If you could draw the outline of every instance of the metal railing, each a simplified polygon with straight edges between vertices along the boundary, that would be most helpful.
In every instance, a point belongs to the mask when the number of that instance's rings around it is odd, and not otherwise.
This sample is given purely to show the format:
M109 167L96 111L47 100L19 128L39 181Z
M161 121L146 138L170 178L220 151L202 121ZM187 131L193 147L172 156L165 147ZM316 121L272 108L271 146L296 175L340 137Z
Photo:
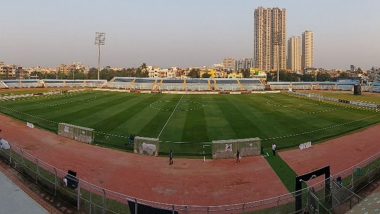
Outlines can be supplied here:
M326 97L319 94L304 93L296 92L290 92L289 90L288 94L298 97L312 99L317 101L330 102L352 107L364 109L376 111L376 112L380 111L380 105L375 103L365 102L361 101L357 101L347 100L329 97Z
M261 200L249 202L244 202L236 204L230 204L218 206L203 206L179 204L170 204L151 201L130 196L97 186L82 179L78 178L79 181L77 189L70 189L64 185L63 179L68 173L51 165L15 145L11 145L11 148L6 150L0 148L0 158L33 182L34 182L45 192L55 197L58 197L69 203L80 212L89 213L130 213L131 210L138 214L139 207L147 206L165 210L170 213L247 213L251 212L260 213L297 213L301 211L295 211L295 192ZM303 199L310 198L310 191L313 190L316 198L318 198L320 203L319 209L329 213L342 204L334 202L333 205L323 204L323 200L327 197L332 197L339 198L335 195L324 195L324 182L328 182L335 181L339 177L343 178L342 187L355 193L361 190L376 179L380 178L380 152L359 163L347 169L335 174L328 180L310 184L305 188L301 190ZM311 201L305 200L303 209L308 209ZM348 197L342 203L350 202L350 208L353 202ZM132 210L129 206L134 206Z

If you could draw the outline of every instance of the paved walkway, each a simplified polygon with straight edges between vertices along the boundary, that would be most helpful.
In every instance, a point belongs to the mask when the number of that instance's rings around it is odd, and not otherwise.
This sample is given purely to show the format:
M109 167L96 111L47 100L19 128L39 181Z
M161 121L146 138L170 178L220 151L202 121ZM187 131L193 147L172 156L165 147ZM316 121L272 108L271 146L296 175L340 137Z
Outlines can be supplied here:
M345 213L352 214L350 213L359 214L365 213L369 214L376 213L376 214L380 213L380 180L377 180L360 192L359 195L364 198L360 203L356 205L350 210Z
M36 214L49 213L31 198L22 190L9 179L0 171L0 214L26 214L24 213L32 214Z
M365 214L376 214L380 213L380 192L374 192L369 196L362 200L359 204L354 207L349 211L346 213Z

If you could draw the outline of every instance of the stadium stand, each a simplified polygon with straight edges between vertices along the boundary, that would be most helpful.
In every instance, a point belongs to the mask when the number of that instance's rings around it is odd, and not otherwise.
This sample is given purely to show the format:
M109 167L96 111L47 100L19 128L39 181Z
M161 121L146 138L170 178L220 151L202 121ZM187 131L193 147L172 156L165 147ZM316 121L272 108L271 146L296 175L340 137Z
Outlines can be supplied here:
M129 89L134 88L134 84L135 78L127 77L114 77L114 78L110 80L107 84L107 87L110 88L125 89Z
M291 86L291 82L268 82L268 83L270 86L271 90L288 90Z
M348 91L353 90L353 86L356 85L360 84L360 81L358 80L338 80L337 85L337 89L339 90Z
M64 81L60 80L52 79L46 79L44 80L43 80L45 88L46 87L65 87Z
M191 91L207 91L211 90L210 81L209 79L186 79L186 90Z
M240 85L242 90L251 91L261 91L265 90L265 86L261 83L259 79L240 79L238 81Z
M380 82L374 82L371 89L373 93L374 92L380 93Z
M155 79L145 78L136 78L134 82L135 83L134 88L134 89L141 90L153 90L153 86L156 84L156 80Z
M85 81L83 80L69 80L65 81L66 88L67 87L85 87Z
M311 89L320 90L335 90L350 91L353 89L354 85L360 84L358 80L341 80L337 82L269 82L270 88L273 90L287 90L291 88L291 89L298 90L313 90Z
M100 87L102 87L106 85L107 83L107 81L105 80L84 80L85 87L95 88Z
M4 80L0 81L0 88L26 88L47 87L58 88L56 87L89 88L105 88L130 90L161 91L187 91L191 92L208 91L221 92L246 91L250 92L255 91L273 90L287 90L291 89L296 90L332 90L349 91L353 90L354 86L360 84L359 80L340 80L336 82L269 82L265 84L259 79L252 78L232 79L214 79L210 78L198 79L197 78L181 79L149 78L123 77L115 77L109 81L105 80L68 80L48 79L36 80L38 79L8 80ZM380 92L380 81L366 85L362 85L362 91L376 92Z
M334 90L338 89L336 87L336 83L330 82L321 82L316 85L314 87L315 90Z
M44 87L99 87L106 83L108 82L105 80L66 80L48 79L43 79L42 82Z
M160 90L175 91L181 91L185 89L185 85L184 80L178 79L161 79L162 83L160 87Z
M2 82L9 88L31 88L42 87L43 85L41 81L40 80L28 79L26 80L3 80Z
M241 89L239 85L239 82L235 79L216 79L214 83L215 84L215 88L216 90L225 91L237 91Z

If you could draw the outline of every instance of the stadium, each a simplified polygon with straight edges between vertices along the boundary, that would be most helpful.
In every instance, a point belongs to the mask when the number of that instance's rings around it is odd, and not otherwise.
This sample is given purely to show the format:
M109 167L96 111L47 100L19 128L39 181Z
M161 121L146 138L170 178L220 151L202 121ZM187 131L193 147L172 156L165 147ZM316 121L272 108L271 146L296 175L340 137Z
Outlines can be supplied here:
M351 80L332 82L265 82L259 79L164 79L116 77L111 80L59 80L53 79L31 80L0 80L1 94L0 107L3 137L9 141L10 149L0 149L2 159L44 188L49 194L62 197L80 212L93 213L300 213L306 210L315 213L339 212L360 202L357 192L376 179L380 173L379 164L378 129L380 104L380 85L374 84L359 87L359 82ZM65 178L75 182L74 188L67 188L61 182ZM170 152L174 154L174 166L167 165ZM278 155L272 154L273 144L277 145ZM76 172L68 177L67 170ZM238 150L241 156L234 161ZM363 95L352 95L359 90Z

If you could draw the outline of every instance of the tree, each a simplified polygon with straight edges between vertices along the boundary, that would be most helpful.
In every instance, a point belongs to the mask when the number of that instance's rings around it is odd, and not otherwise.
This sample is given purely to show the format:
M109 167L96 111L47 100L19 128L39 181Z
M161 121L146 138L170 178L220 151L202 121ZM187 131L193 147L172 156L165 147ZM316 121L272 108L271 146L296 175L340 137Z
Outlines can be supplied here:
M306 82L310 82L314 80L313 76L310 74L305 74L301 76L301 81Z
M44 78L44 74L42 72L38 71L33 71L33 73L32 71L30 75L33 76L37 76L38 79L40 79Z
M87 76L88 79L97 79L97 68L90 68L88 73Z
M193 78L200 78L200 69L191 69L187 76Z
M318 73L317 76L317 81L330 81L332 80L331 76L327 73Z
M242 72L243 78L249 78L250 76L250 70L248 69L243 69Z
M340 73L338 78L341 79L348 79L349 78L349 74L346 72L342 72Z
M207 72L206 72L202 74L202 78L209 78L212 76Z
M135 75L133 76L140 77L147 77L149 76L149 72L148 74L146 63L143 63L142 65L135 70Z

